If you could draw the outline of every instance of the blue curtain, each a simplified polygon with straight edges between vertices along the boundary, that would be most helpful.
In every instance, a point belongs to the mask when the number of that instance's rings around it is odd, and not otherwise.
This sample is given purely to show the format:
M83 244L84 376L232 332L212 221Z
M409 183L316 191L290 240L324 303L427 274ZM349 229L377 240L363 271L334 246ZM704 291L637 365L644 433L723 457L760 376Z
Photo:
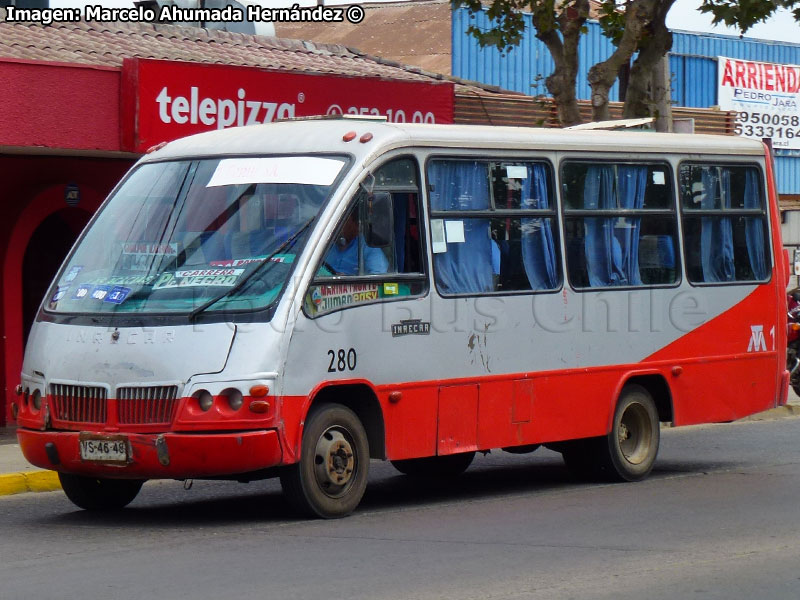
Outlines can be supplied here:
M718 282L735 281L735 276L732 223L730 217L701 217L701 262L703 273L703 282ZM730 171L716 167L702 167L701 174L702 192L700 208L706 210L730 208L731 189L730 184Z
M532 290L553 289L557 287L558 281L555 245L553 238L551 219L543 218L530 218L521 220L522 242L522 256L524 268ZM547 172L543 165L534 164L528 166L528 177L522 181L522 207L528 209L551 209L547 185Z
M606 287L626 284L627 280L622 269L622 258L620 244L614 233L614 218L592 218L584 218L585 244L584 248L589 286L594 287ZM587 168L584 186L583 208L603 210L618 208L614 192L615 174L613 166L592 166Z
M623 275L618 266L621 262L618 243L613 233L613 218L586 218L584 222L585 238L585 255L588 279L591 287L603 287L622 284ZM607 209L616 208L614 193L614 172L612 166L588 167L584 184L584 209Z
M615 227L615 233L620 249L621 270L625 277L626 285L642 285L639 267L639 244L641 229L641 217L630 217L624 219L624 225ZM619 209L643 209L647 180L648 169L643 166L636 166L624 165L617 168L617 184Z
M747 217L745 221L745 234L746 244L751 266L755 279L762 280L767 278L767 260L765 251L763 219L759 217ZM744 208L761 208L757 170L748 167L745 172Z
M440 290L445 293L476 293L492 291L494 287L492 260L492 243L489 233L489 221L485 219L462 219L464 230L464 242L448 243L446 252L434 254L434 271ZM432 211L460 210L480 210L489 208L489 191L488 164L475 161L434 161L429 165L428 175L432 190L430 195Z
M584 219L585 241L585 254L588 279L591 287L641 285L638 259L641 218L614 217L596 218ZM626 209L643 209L647 178L647 166L588 166L584 186L584 208L603 210Z

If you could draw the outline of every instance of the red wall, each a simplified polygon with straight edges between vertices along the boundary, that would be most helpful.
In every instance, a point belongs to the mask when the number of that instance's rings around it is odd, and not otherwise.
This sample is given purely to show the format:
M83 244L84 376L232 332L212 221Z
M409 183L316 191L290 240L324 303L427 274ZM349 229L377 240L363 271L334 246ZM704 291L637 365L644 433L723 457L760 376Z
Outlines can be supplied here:
M103 67L37 62L16 61L0 58L0 146L64 148L83 150L119 151L121 134L120 121L120 69Z
M0 250L3 262L3 285L0 297L0 321L4 342L0 348L0 387L4 392L0 398L0 426L7 422L14 388L18 382L23 357L22 276L23 258L32 233L50 215L65 208L64 186L71 182L81 188L81 206L87 220L110 190L134 161L130 158L113 159L69 157L77 152L115 153L121 150L120 99L121 69L108 67L28 61L0 58L0 236ZM15 154L23 147L27 155Z
M64 186L69 183L77 184L82 194L79 208L83 210L87 221L108 193L134 162L129 159L110 159L44 156L4 156L0 153L0 173L4 182L0 189L0 251L2 255L2 293L0 297L0 324L4 341L0 348L0 362L3 366L0 376L4 393L0 398L0 426L9 421L11 401L15 398L14 389L19 380L24 349L23 343L22 272L24 254L32 233L50 215L67 207L64 197Z

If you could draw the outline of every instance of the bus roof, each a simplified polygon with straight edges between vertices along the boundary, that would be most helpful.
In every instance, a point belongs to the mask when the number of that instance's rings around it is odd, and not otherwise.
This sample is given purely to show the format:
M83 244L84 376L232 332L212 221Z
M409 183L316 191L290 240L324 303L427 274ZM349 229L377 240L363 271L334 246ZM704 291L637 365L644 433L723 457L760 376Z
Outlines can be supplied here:
M202 133L177 140L142 158L146 162L161 160L209 156L310 153L328 152L353 154L358 161L376 152L398 147L426 147L513 150L540 150L617 152L621 150L632 153L654 153L764 155L764 147L760 141L732 136L691 134L668 134L642 131L570 130L523 127L508 127L473 125L432 125L396 123L365 119L304 119L232 128ZM355 131L356 137L350 141L345 141L345 135ZM361 136L372 134L368 142Z

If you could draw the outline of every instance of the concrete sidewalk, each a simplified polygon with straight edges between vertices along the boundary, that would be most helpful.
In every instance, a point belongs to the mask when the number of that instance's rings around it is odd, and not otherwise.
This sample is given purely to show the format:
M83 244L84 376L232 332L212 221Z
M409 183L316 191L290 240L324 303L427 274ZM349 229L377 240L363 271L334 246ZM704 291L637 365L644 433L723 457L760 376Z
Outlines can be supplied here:
M14 427L0 428L0 496L14 494L57 490L61 488L56 472L40 469L29 464L23 456L17 440ZM800 415L800 398L790 391L787 405L756 414L745 418L745 420L765 420Z

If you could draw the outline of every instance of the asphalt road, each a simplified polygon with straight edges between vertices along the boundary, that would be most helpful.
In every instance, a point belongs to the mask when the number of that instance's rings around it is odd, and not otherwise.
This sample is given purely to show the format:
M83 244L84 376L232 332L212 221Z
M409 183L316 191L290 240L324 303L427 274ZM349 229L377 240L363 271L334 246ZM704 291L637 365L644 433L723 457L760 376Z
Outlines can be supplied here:
M800 416L776 420L665 430L656 469L648 480L634 484L583 484L570 479L558 455L544 449L521 457L498 452L478 459L463 477L447 485L415 485L387 464L374 463L366 496L360 509L349 518L335 521L306 521L294 519L282 500L277 481L253 483L197 482L187 492L179 482L149 482L128 510L101 516L76 510L59 492L0 497L0 596L3 600L65 598L98 599L374 599L691 598L800 599Z

